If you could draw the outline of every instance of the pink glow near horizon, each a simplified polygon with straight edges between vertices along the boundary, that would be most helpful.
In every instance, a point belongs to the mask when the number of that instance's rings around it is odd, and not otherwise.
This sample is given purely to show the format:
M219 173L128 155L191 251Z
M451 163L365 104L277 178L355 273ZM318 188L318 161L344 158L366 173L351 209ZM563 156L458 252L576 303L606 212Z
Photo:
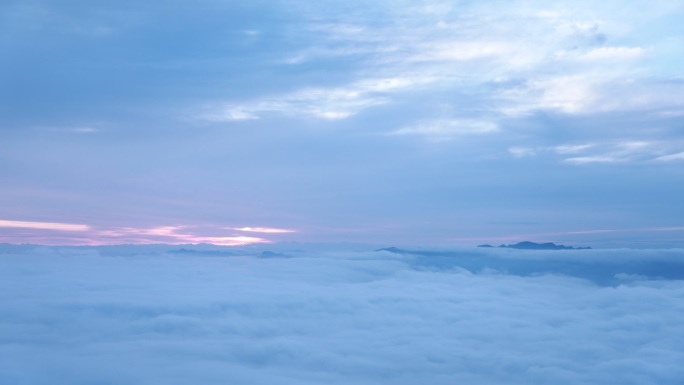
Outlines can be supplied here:
M41 230L71 231L87 231L91 229L91 227L87 225L77 224L50 222L17 221L9 220L0 220L0 227L11 228L42 229Z
M296 230L267 227L261 227L201 228L197 226L160 226L145 228L128 227L108 228L98 228L90 225L53 222L45 222L0 220L0 228L5 229L0 235L0 242L19 243L32 243L50 245L101 245L124 244L152 244L156 243L177 244L186 244L209 243L218 245L233 246L260 243L273 243L269 239L241 234L239 232L271 234L284 234L297 232ZM615 233L654 232L665 232L684 231L684 226L627 229L601 229L507 235L503 236L453 238L449 241L460 242L466 241L473 242L508 242L524 240L544 240L550 237ZM233 234L221 234L227 230L232 230Z
M246 232L269 233L292 233L296 232L295 230L287 229L276 228L260 227L244 227L240 228L230 228L233 230L241 231Z
M219 235L215 233L226 232L220 229L208 230L212 233L207 235L207 230L199 232L196 227L184 226L162 226L147 228L126 227L103 229L98 229L88 225L48 222L37 222L0 220L0 228L9 229L9 233L0 233L0 242L19 243L32 243L50 245L94 245L131 244L152 244L156 243L177 244L187 244L208 243L226 246L234 246L258 243L272 243L268 239L237 234ZM282 230L263 227L254 229ZM273 233L288 232L293 231L272 231Z

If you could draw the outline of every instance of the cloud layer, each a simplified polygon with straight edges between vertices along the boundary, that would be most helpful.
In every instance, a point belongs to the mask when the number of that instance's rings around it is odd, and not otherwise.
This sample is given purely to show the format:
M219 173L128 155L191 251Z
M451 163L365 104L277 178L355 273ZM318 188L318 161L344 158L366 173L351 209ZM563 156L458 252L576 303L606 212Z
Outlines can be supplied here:
M217 253L173 254L140 247L82 248L1 247L0 292L0 382L22 385L116 383L143 384L276 384L414 384L418 383L541 384L576 383L609 384L678 384L683 376L683 321L684 281L649 277L649 272L619 273L625 261L656 262L681 261L681 251L596 250L549 253L491 251L488 256L477 250L452 251L429 257L381 252L308 252L280 247L289 258L270 258ZM530 275L513 275L487 266L471 271L459 266L461 261L479 257L509 260L510 265L543 265L546 258L584 267L573 277L551 271ZM600 286L582 275L590 276L597 260L615 266L617 283Z

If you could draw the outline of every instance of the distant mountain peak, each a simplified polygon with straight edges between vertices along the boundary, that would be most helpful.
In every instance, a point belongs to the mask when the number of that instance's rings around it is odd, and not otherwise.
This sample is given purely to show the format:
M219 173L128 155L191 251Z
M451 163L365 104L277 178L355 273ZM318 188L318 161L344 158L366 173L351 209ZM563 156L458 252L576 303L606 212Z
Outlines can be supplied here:
M375 250L376 252L379 251L386 251L394 253L406 253L406 251L396 247L390 247L386 248L383 248Z
M526 250L576 250L591 249L591 247L575 247L571 246L559 245L551 242L543 243L539 243L528 241L523 241L515 244L503 245L497 246L500 248L525 249ZM477 246L486 248L495 247L487 244Z

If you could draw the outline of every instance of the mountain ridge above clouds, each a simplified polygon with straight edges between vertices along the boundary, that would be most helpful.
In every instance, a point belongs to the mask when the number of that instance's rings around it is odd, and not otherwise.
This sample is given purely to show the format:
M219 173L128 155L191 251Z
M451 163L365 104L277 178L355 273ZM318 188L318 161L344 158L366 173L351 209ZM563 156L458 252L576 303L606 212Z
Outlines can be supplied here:
M394 247L377 249L376 252L385 252L406 257L415 268L445 271L452 269L463 269L475 274L487 272L525 277L548 275L557 275L574 277L590 281L601 286L617 286L625 283L625 279L684 280L684 262L682 249L605 249L575 248L569 253L558 252L559 248L541 249L532 249L493 246L455 250L405 249Z
M529 241L523 241L515 244L501 245L497 247L502 248L523 249L528 250L580 250L593 249L590 247L576 247L572 246L558 245L552 242L540 243ZM488 244L484 244L476 246L485 248L494 247Z

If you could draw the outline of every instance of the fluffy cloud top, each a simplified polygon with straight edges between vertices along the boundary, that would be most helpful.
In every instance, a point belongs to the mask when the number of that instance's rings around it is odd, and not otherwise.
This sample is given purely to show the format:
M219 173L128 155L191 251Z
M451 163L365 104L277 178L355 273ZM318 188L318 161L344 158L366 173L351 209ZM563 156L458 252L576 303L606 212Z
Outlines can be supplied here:
M597 250L545 253L502 250L470 250L415 254L373 252L277 250L290 258L257 258L258 250L221 249L214 252L166 253L160 246L105 248L48 248L25 246L1 248L0 280L0 382L8 384L82 384L105 383L152 384L350 384L457 384L556 384L563 383L622 384L679 384L684 375L683 320L684 281L662 278L643 267L667 263L681 271L681 251ZM610 284L596 284L591 271L601 264L610 266L615 280ZM539 273L517 274L514 268L526 266ZM641 263L641 271L624 272L629 263ZM575 265L574 273L567 275L561 270Z

